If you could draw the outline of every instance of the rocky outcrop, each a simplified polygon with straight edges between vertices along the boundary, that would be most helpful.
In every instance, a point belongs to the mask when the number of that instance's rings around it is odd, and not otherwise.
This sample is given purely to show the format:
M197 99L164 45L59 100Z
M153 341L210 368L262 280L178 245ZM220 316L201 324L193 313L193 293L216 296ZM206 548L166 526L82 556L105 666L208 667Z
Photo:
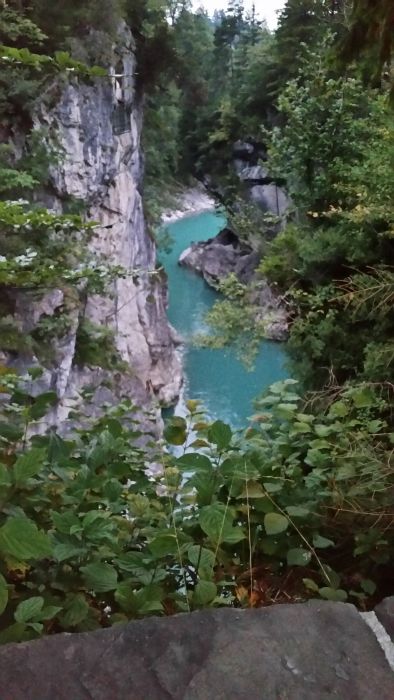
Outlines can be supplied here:
M119 40L113 51L111 77L85 82L71 80L62 90L57 86L58 97L50 109L43 102L34 115L34 128L42 130L61 152L60 161L51 166L49 187L42 197L46 206L58 212L64 211L64 203L72 199L86 205L88 218L98 224L91 245L92 252L104 258L107 264L123 266L126 274L114 281L106 296L89 296L84 310L76 309L67 334L57 343L54 367L45 371L46 385L57 392L60 402L52 419L57 421L66 418L68 401L81 387L108 377L108 373L89 366L78 367L75 361L76 330L82 316L90 321L113 331L117 351L127 370L115 376L119 391L146 405L154 394L161 402L170 403L177 398L182 380L181 360L177 350L178 341L166 317L167 296L165 278L155 270L156 262L155 244L145 229L141 195L141 182L143 174L140 140L142 124L142 102L135 89L136 62L133 39L125 25L119 32ZM37 320L44 314L53 314L63 303L62 292L58 290L33 305L25 298L19 315L23 328L34 316Z
M209 285L215 287L230 274L235 274L240 282L246 285L250 285L249 300L256 310L256 320L263 323L265 334L268 339L286 341L288 334L288 322L286 309L283 303L264 279L255 272L261 259L260 254L254 251L247 245L240 242L238 238L231 230L226 228L219 233L216 237L205 241L193 244L182 253L179 259L179 264L192 269L203 276Z
M234 144L233 150L234 162L233 160L235 170L239 178L249 190L251 200L257 204L264 212L279 217L284 217L290 205L290 201L285 191L275 180L270 174L264 163L267 156L262 146L253 142L245 142L239 141Z
M179 258L179 264L194 270L202 275L209 285L216 287L218 283L231 273L235 273L241 282L248 283L252 278L260 259L259 255L253 251L249 246L242 244L231 230L226 228L221 231L217 236L206 241L193 244L182 253Z
M5 645L0 648L0 696L6 700L177 700L258 700L377 700L392 700L394 696L394 675L378 639L353 606L348 604L314 601L306 604L279 605L257 610L213 609L163 618L151 618L95 632L80 634L62 634L27 643Z

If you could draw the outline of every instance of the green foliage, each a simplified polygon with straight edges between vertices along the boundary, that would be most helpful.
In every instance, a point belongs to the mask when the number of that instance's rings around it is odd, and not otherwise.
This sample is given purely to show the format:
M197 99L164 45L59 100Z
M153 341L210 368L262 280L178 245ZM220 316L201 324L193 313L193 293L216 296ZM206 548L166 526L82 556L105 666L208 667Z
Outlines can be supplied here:
M392 457L384 417L386 405L366 384L342 393L323 414L312 413L304 406L292 380L273 385L268 395L259 401L259 413L246 433L236 435L223 421L205 422L197 401L190 401L188 419L174 418L169 421L162 446L148 433L142 433L136 422L136 408L127 401L108 409L105 416L64 439L52 432L25 440L26 426L37 418L33 407L52 399L43 395L32 401L29 391L31 376L24 383L13 375L3 375L3 388L7 387L8 400L2 403L3 417L15 431L5 430L6 422L0 422L0 549L2 556L0 571L1 642L20 641L63 630L86 631L151 614L166 614L213 605L239 605L244 595L240 582L245 574L251 578L245 604L252 604L255 572L263 562L281 580L293 568L300 571L303 598L315 595L332 600L343 600L352 595L362 604L383 579L394 544L390 530L384 526L390 515L390 493L393 487ZM171 446L183 445L183 456L175 455ZM334 571L339 561L346 561L346 567ZM190 442L190 430L195 436L195 447Z
M208 332L194 336L194 342L202 347L221 348L231 345L235 348L238 357L251 369L262 339L266 336L268 317L261 319L260 308L258 302L259 282L257 281L252 285L245 285L239 282L236 274L232 273L219 283L218 288L225 298L215 301L212 307L205 316L205 320L208 325Z
M99 366L105 369L125 369L124 363L122 363L118 352L114 343L114 332L109 328L95 324L83 317L80 322L77 330L74 356L76 364L81 366L86 365Z
M278 101L286 124L273 130L270 162L277 173L285 174L292 199L297 206L297 218L273 241L260 271L283 290L290 288L294 318L290 336L289 349L295 371L306 387L319 388L334 378L340 383L358 376L376 381L387 381L390 362L389 349L393 332L392 318L384 301L388 283L390 288L393 254L392 235L394 218L392 169L394 154L394 133L383 95L367 89L354 77L331 78L326 59L315 56L296 81L290 83ZM344 296L341 289L344 279L348 280L348 292ZM362 271L348 279L350 269ZM371 333L377 344L372 350ZM368 267L375 268L368 275L364 271Z
M391 0L355 0L352 5L352 10L350 18L350 30L343 40L341 48L341 58L346 62L362 57L364 60L362 64L369 79L379 86L381 82L383 69L390 67L390 61L393 49L394 21L392 14Z

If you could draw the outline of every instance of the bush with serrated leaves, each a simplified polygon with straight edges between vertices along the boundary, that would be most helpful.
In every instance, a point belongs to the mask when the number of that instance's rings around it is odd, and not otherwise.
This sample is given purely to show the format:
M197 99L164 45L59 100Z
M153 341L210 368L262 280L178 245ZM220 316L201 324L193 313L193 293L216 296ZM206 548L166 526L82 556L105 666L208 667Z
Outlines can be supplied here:
M60 631L86 631L150 614L169 614L205 606L271 603L275 587L285 586L289 572L298 572L298 599L316 595L339 601L351 596L363 606L380 583L393 551L390 505L393 486L390 439L383 416L387 404L367 385L351 388L335 399L325 412L315 413L305 408L292 379L272 386L247 432L235 433L223 421L206 421L197 401L188 401L189 417L169 419L161 441L140 424L135 407L125 400L89 425L64 438L52 430L44 435L30 435L57 397L52 392L36 396L31 388L37 373L34 369L24 381L3 371L1 379L2 413L0 424L0 638L2 642L25 640ZM266 571L265 596L257 597L256 587L261 585L261 567Z

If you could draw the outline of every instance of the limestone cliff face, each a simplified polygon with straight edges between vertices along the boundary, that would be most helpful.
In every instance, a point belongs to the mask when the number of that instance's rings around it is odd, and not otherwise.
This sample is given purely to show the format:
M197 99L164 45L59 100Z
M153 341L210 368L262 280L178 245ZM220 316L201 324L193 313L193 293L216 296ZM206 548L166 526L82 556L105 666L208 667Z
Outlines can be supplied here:
M166 286L162 276L155 274L156 258L155 246L145 228L140 189L143 173L140 141L142 125L142 103L135 90L136 63L132 35L123 27L113 58L112 78L100 78L89 84L75 80L66 85L55 106L49 109L41 105L35 116L35 127L44 129L59 145L63 156L51 169L51 186L48 191L46 205L61 212L65 201L71 196L83 202L87 208L88 219L99 223L91 245L93 251L104 256L108 264L122 266L128 272L139 269L138 277L127 276L116 280L105 297L91 296L83 312L86 319L113 329L117 351L130 370L116 376L119 391L142 403L149 403L153 396L166 403L176 400L182 381L182 372L175 334L166 317ZM76 366L74 361L76 329L82 313L79 309L70 332L58 342L56 367L46 373L47 384L57 391L61 403L55 412L60 420L67 414L66 401L81 387L92 382L98 385L105 374L97 368ZM61 292L49 295L36 306L36 314L54 312L62 301ZM100 400L109 398L100 394Z

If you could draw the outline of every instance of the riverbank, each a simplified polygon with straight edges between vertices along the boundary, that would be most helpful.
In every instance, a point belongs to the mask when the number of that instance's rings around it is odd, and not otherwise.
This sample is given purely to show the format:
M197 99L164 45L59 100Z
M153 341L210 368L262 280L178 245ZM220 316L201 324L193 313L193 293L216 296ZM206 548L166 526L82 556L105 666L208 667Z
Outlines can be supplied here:
M161 222L165 225L173 223L186 216L212 211L215 209L215 200L210 196L202 185L198 184L182 191L175 197L177 209L168 208L163 211L161 217Z

